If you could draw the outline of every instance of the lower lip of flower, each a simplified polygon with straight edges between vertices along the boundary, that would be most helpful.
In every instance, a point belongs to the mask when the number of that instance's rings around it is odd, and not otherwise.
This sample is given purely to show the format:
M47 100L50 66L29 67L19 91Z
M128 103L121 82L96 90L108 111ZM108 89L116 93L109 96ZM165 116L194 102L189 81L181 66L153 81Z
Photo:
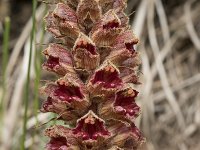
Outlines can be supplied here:
M99 121L100 120L95 119L95 122L91 123L90 122L86 123L84 123L84 120L82 120L80 121L78 126L74 129L74 134L78 134L78 132L80 136L81 134L81 138L84 140L88 140L90 139L94 140L97 140L98 137L101 136L109 135L109 132L105 130L103 126L103 122Z
M94 84L98 82L102 83L104 88L114 88L120 85L121 85L122 81L121 80L118 76L118 74L116 70L115 71L114 68L110 68L108 69L114 69L111 71L109 70L107 71L106 69L98 71L98 73L97 71L93 81L91 82Z
M54 67L59 65L59 58L53 57L54 56L49 56L47 62L43 64L45 65L43 66L46 66L51 69L55 68Z
M120 92L117 93L116 96L115 100L114 105L115 110L121 114L129 114L130 116L134 116L138 114L139 110L139 108L135 102L134 103L134 99L137 94L137 92L132 90L131 92L131 90L127 92L130 92L126 94L131 94L129 95L124 95L124 93ZM133 93L136 92L135 94Z
M68 147L67 141L66 138L62 137L57 137L59 138L52 138L48 144L47 145L47 149L56 150L56 149L60 149L62 146L62 149L64 149Z
M57 96L60 100L69 102L69 103L73 101L73 100L77 98L82 99L83 99L83 96L81 92L79 87L75 87L74 85L74 87L70 87L63 85L59 85L59 87L56 91L55 89L54 96Z
M77 48L81 48L85 49L93 55L97 55L96 50L94 45L88 43L84 44L84 42L80 42L81 44L76 46L76 50Z
M108 24L103 25L103 29L109 29L118 28L119 27L119 23L117 22L111 21L113 22L106 23Z
M130 105L122 107L121 106L117 106L115 107L117 111L123 114L127 114L131 116L136 116L134 115L138 114L139 110L139 107L135 104L130 104Z
M48 111L49 106L50 106L54 105L52 103L52 98L50 97L48 97L46 101L45 101L43 105L43 109L46 111Z
M130 43L125 43L126 49L127 49L131 52L134 53L135 49L134 48L134 43L132 42Z

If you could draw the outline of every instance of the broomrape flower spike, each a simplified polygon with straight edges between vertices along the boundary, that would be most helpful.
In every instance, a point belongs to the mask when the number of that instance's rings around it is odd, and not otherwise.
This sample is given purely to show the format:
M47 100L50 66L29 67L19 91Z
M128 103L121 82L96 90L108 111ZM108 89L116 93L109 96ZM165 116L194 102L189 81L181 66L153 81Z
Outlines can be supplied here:
M65 0L58 2L54 10L49 12L44 19L46 23L46 30L52 34L61 44L52 43L42 52L46 57L46 61L42 65L44 69L59 76L58 80L54 82L50 82L41 88L41 93L45 95L46 99L43 103L40 111L44 113L51 112L57 114L59 120L63 120L68 126L56 125L50 127L45 130L45 135L51 138L46 145L46 150L137 150L145 140L138 128L133 123L140 113L140 107L135 103L139 92L134 89L134 84L139 84L138 67L140 63L139 53L135 50L134 45L138 43L138 40L128 24L129 20L124 11L127 6L127 0Z

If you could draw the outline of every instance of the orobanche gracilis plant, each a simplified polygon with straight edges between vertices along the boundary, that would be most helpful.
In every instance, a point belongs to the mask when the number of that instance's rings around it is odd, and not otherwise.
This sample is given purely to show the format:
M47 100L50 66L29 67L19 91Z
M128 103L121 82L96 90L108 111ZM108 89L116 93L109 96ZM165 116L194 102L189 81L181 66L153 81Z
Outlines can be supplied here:
M43 103L41 110L43 112L52 112L58 114L58 119L64 121L66 125L55 125L45 130L45 135L51 139L46 146L46 150L136 150L143 143L144 139L139 130L134 123L135 118L140 114L140 107L134 102L139 92L134 89L134 85L139 84L138 71L138 67L140 63L138 53L133 46L139 42L135 36L129 25L129 17L123 12L127 5L127 0L64 0L56 4L55 10L49 12L45 18L47 31L53 34L56 39L60 40L62 44L51 43L43 52L47 59L43 66L44 69L55 73L60 76L57 81L47 83L41 90L47 98Z

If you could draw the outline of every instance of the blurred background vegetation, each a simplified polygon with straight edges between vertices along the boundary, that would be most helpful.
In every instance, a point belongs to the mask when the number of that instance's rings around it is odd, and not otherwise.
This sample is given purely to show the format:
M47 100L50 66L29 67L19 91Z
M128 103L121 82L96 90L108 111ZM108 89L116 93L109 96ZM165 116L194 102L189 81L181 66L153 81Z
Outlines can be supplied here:
M137 120L137 124L141 129L147 141L143 148L145 150L200 150L200 43L200 0L129 0L126 12L130 17L130 24L140 40L136 50L140 51L142 64L141 69L141 79L142 85L139 86L140 96L136 101L142 106L142 114ZM48 10L56 0L44 0L50 3L44 3L34 0L0 0L0 150L10 150L27 149L33 150L44 149L45 143L48 139L43 136L43 130L45 127L55 123L55 121L48 121L55 116L52 114L43 114L39 112L40 105L44 99L39 92L39 88L48 80L54 80L56 76L40 69L43 61L43 57L40 52L52 41L51 35L44 31L44 25L43 18Z

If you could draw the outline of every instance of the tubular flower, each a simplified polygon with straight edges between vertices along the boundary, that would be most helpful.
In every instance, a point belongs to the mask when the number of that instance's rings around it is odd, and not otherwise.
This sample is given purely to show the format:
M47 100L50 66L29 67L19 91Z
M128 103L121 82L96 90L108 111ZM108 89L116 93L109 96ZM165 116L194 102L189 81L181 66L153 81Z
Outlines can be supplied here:
M140 108L136 103L139 92L133 87L141 82L139 80L138 67L140 64L139 54L134 47L138 43L138 39L133 32L128 24L129 20L128 16L123 12L127 6L127 0L68 0L57 3L55 9L47 14L45 18L46 26L47 31L51 33L61 44L52 43L42 52L46 56L46 60L43 64L43 69L53 73L59 75L59 79L54 82L49 82L41 88L41 93L47 98L42 102L41 112L45 113L49 112L57 114L57 119L64 121L65 125L55 125L50 127L45 130L45 135L51 138L46 145L46 150L137 150L145 140L140 131L133 123L140 113Z

